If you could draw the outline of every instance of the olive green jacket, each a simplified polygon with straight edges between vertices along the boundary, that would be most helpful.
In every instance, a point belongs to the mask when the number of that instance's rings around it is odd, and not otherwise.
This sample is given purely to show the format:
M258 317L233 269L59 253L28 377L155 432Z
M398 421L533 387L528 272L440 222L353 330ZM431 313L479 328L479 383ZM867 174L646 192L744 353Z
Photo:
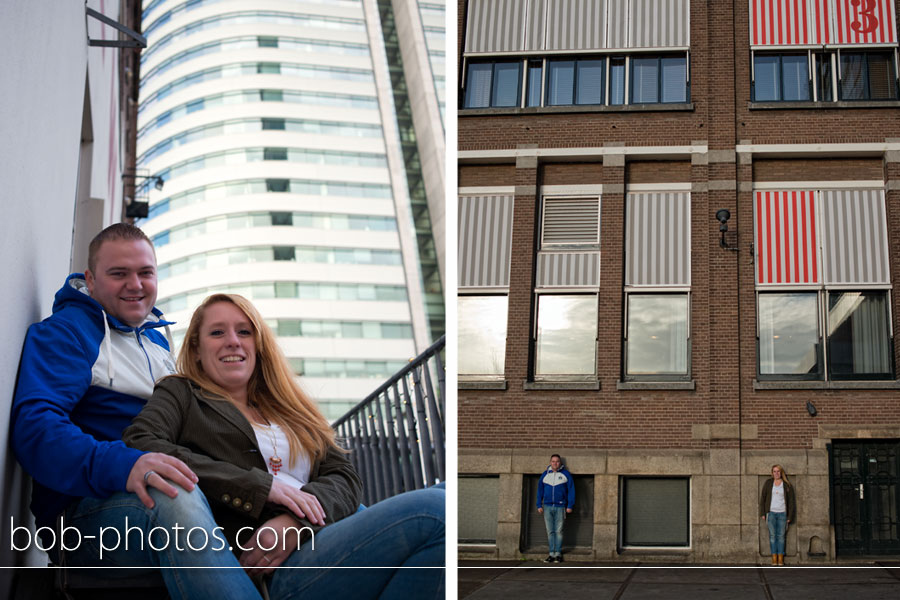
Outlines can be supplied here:
M232 544L238 530L243 527L255 528L276 515L288 511L284 506L266 504L274 476L269 474L251 425L236 406L228 400L203 394L199 387L183 377L173 376L162 379L156 386L152 397L123 434L123 442L140 450L165 453L181 459L198 475L200 488L211 506L214 518ZM357 512L360 500L362 483L353 466L342 452L332 447L324 457L313 464L309 482L301 489L317 497L326 515L326 525ZM302 525L317 532L321 527L301 518ZM241 540L249 535L249 530L242 533Z
M792 485L788 482L783 480L787 513L787 520L792 524L796 524L796 503L794 490ZM762 489L759 506L759 517L765 516L769 511L771 504L772 489L775 481L770 477L764 484Z

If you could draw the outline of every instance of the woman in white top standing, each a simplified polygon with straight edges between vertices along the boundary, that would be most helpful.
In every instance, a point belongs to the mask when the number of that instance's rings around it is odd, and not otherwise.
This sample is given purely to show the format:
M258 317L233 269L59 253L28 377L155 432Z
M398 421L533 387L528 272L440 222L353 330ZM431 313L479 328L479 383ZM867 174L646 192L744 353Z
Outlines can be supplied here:
M784 565L785 543L786 533L788 525L795 522L796 510L796 502L793 487L789 482L781 465L776 464L771 469L772 477L766 481L763 487L760 499L759 509L760 517L768 524L770 548L772 559L772 565Z

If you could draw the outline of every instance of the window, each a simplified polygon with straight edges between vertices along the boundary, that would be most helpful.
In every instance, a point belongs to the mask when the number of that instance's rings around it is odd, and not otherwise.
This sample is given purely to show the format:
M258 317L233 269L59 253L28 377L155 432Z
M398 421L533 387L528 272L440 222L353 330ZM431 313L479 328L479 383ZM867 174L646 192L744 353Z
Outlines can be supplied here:
M670 294L628 293L627 298L626 355L626 376L688 376L689 352L688 328L689 310L688 294Z
M537 305L537 322L535 376L590 376L596 374L596 347L598 311L596 295L561 295L539 294Z
M687 103L690 95L686 53L659 55L641 53L625 56L614 56L599 54L575 57L538 59L522 58L515 62L472 62L468 64L462 108L568 106L590 106L640 104ZM629 72L631 84L626 88L626 76Z
M507 310L508 298L504 295L481 296L461 295L458 299L458 344L460 349L458 366L460 375L489 376L503 375L504 370L507 324Z
M594 511L594 476L590 475L572 474L576 500L573 512L566 515L563 530L562 547L564 551L573 548L589 548L593 547ZM536 499L540 475L526 474L523 477L522 519L522 532L520 540L522 552L541 552L546 556L548 545L547 534L543 516L536 509Z
M460 474L458 478L458 499L459 515L458 538L460 544L492 544L496 542L498 519L500 485L498 476L479 476Z
M865 52L853 50L775 54L754 52L752 96L754 101L810 101L829 102L837 100L851 101L870 100L898 100L898 87L894 52ZM835 87L839 91L836 98L834 91Z
M885 222L884 191L875 189L757 191L754 209L758 323L758 379L877 380L893 378L893 354L890 315L890 278L886 228L871 225Z
M652 477L624 476L620 479L620 538L622 547L690 547L690 481L688 477Z
M674 103L687 101L687 83L686 60L685 56L676 56L656 57L639 55L631 59L632 68L631 95L632 102L637 104L650 103Z
M542 74L543 68L542 61L529 61L527 75L528 79L526 105L527 107L541 106L542 98L542 87L543 83Z
M649 192L629 192L626 197L625 250L625 270L624 277L625 309L623 377L626 381L671 381L688 380L690 376L690 287L691 283L690 226L691 203L690 192L653 191Z
M754 54L754 75L753 96L755 101L810 101L810 85L808 71L808 54Z
M894 100L898 98L897 83L893 53L857 52L841 51L840 56L840 95L842 100Z
M827 374L827 378L836 380L859 379L891 379L893 375L891 342L886 291L840 291L781 293L760 293L758 302L759 312L759 370L761 379L820 379ZM823 347L823 328L819 327L821 302L826 302L825 321L826 341Z
M552 60L548 62L548 80L547 84L548 94L547 105L596 105L603 104L605 83L604 75L606 58L599 59L569 60Z
M509 62L470 63L468 66L464 107L469 108L502 107L515 107L519 105L520 79L521 62Z

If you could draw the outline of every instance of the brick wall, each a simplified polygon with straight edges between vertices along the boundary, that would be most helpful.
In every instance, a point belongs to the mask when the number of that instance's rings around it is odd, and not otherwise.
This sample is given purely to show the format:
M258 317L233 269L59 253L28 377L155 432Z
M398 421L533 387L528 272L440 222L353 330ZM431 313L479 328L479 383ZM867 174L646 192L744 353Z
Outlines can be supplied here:
M861 154L848 145L846 155L817 155L814 148L800 158L771 151L762 156L735 153L738 144L881 144L900 135L900 109L897 104L881 108L830 107L801 109L751 107L747 0L691 1L691 110L676 111L533 113L512 112L478 115L460 111L458 133L460 151L569 148L597 148L597 155L576 163L542 158L535 164L477 166L462 162L459 185L516 185L505 378L509 384L505 391L465 389L459 392L459 448L609 448L701 449L738 447L738 437L704 435L695 425L753 426L740 442L744 449L812 448L825 426L836 424L900 423L899 390L756 390L756 301L750 244L753 240L752 181L880 180L887 182L888 225L893 282L900 282L900 160L876 149ZM696 385L694 390L620 390L623 322L624 184L684 182L692 183L691 244L691 373ZM536 219L536 185L602 183L601 279L598 304L598 390L525 390L532 350ZM689 148L699 142L708 147L709 152L652 161L636 153L619 163L601 149L615 145ZM731 210L727 240L738 252L722 250L715 212L722 207ZM900 293L891 296L894 332L900 331ZM806 410L807 399L815 403L819 415L811 419ZM464 34L465 1L460 1L460 36ZM900 341L895 334L895 365L900 368Z

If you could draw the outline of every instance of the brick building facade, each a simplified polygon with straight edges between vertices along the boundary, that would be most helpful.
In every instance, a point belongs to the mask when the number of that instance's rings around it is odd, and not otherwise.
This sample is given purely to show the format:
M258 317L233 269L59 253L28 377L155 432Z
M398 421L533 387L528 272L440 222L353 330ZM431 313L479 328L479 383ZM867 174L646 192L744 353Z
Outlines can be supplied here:
M533 489L552 452L559 452L577 481L578 501L563 544L574 559L706 562L768 560L768 534L757 513L759 493L773 463L782 464L798 495L798 519L788 530L788 562L825 563L862 554L900 554L900 343L900 300L891 285L900 280L900 103L898 99L897 2L888 0L459 0L459 393L460 553L465 556L508 558L544 554L547 539L534 509Z

